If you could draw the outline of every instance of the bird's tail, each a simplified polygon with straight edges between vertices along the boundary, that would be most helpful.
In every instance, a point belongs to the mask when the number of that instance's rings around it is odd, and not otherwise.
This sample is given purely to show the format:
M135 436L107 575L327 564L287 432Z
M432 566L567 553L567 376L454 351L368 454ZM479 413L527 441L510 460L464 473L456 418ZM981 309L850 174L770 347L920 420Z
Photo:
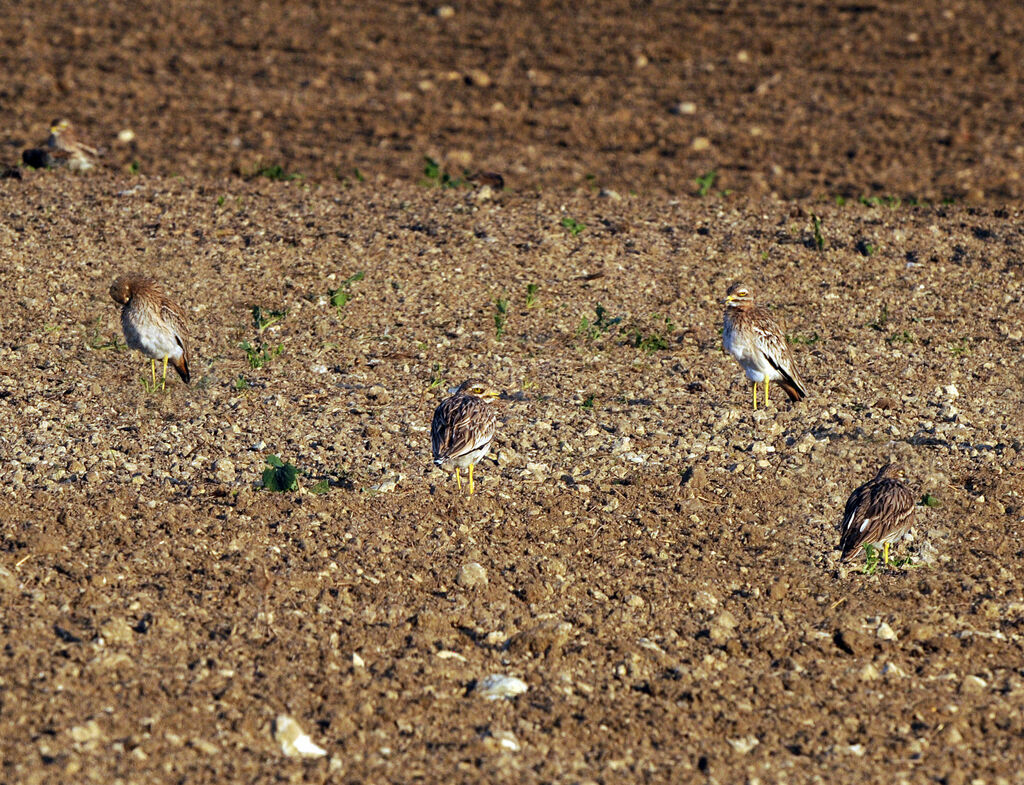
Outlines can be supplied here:
M799 401L806 397L806 390L799 380L790 377L779 381L778 384L782 387L789 397L791 401Z
M188 367L188 363L183 353L182 356L176 360L170 360L181 378L186 384L190 384L190 371Z

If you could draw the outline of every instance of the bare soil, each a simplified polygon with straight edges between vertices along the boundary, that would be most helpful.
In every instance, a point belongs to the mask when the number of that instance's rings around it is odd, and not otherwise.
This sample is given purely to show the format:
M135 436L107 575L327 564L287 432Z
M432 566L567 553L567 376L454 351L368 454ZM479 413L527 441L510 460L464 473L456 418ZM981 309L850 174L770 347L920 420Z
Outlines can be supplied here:
M0 783L449 782L1024 782L1024 477L1020 85L1024 10L1005 4L602 4L584 14L562 4L471 4L440 15L430 3L317 7L264 3L244 12L172 1L147 10L128 3L0 6L0 151L10 165L62 115L107 152L94 173L24 169L0 182L0 560ZM812 395L793 405L779 391L754 414L739 367L720 350L721 301L728 284L748 279L785 328ZM156 276L191 315L196 345L192 384L148 390L149 362L125 348L108 285L129 269ZM848 493L890 458L902 462L925 505L897 555L913 562L873 573L837 562L838 519ZM501 429L470 499L430 463L429 419L446 388L474 375L503 389ZM327 754L307 761L285 756L273 732L279 714L291 715ZM298 491L274 494L260 487L268 454L299 467ZM475 688L491 673L519 677L528 687L519 697L487 701ZM475 170L502 173L506 189L459 182ZM440 163L439 177L424 177L424 155ZM290 181L255 175L277 165ZM694 180L717 173L703 198Z

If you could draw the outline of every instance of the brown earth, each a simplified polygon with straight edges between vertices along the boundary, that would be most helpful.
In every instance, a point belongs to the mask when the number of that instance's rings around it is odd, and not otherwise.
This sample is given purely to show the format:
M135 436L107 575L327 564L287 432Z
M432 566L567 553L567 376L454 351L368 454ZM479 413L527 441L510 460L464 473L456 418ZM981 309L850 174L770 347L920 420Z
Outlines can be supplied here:
M245 15L189 4L0 6L1 148L10 164L61 115L109 150L95 173L25 170L0 182L0 282L7 294L0 329L0 783L87 782L1024 782L1024 664L1022 274L1020 69L1024 10L1003 4L851 4L721 4L703 11L609 3L585 16L561 5L473 4L439 16L431 4L319 9L263 4ZM739 367L720 351L721 296L740 276L756 283L788 334L812 395L752 413ZM904 566L869 574L836 561L837 521L847 494L889 457L901 461L922 498ZM147 391L148 363L124 347L108 284L130 268L156 275L189 312L197 342L192 385ZM430 463L428 421L445 388L473 374L504 389L500 432L471 499ZM291 715L328 754L306 762L285 756L273 732L279 714ZM425 154L456 179L477 168L504 174L506 190L421 184ZM259 486L270 453L300 467L299 491L275 494ZM522 678L525 694L488 702L474 688L493 673ZM244 175L273 164L304 177L283 183ZM901 203L836 202L835 195L902 197ZM252 307L287 313L260 332ZM702 200L693 179L713 169L720 177ZM346 287L352 299L336 308L329 292Z

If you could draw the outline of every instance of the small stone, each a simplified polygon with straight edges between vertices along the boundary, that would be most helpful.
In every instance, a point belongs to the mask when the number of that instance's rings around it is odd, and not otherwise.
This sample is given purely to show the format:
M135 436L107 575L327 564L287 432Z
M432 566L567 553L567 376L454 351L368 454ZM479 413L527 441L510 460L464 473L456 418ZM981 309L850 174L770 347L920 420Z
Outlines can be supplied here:
M711 142L709 138L701 136L698 137L694 138L691 144L691 149L696 152L703 152L711 148Z
M752 751L760 743L756 736L749 735L744 737L736 739L727 739L729 745L739 754L744 755Z
M486 88L491 85L492 81L489 75L481 69L474 69L469 72L467 79L470 83L477 87Z
M90 720L81 725L72 727L69 732L72 740L78 743L84 743L102 738L102 732L98 724L95 720Z
M367 397L381 403L386 403L390 400L390 396L387 390L382 385L372 385L366 392Z
M694 115L697 111L697 107L695 103L687 101L676 103L672 108L672 113L680 116L687 115Z
M101 624L99 629L100 633L106 642L111 643L127 643L134 640L134 633L131 627L125 619L121 618L113 618Z
M293 718L282 714L277 717L274 724L274 738L280 744L284 754L289 757L315 758L326 756L326 750L316 745Z
M397 477L390 477L373 486L369 487L371 491L379 493L386 493L394 491L401 477L401 475Z
M528 685L522 680L518 678L501 674L492 674L480 680L474 689L474 694L489 700L510 699L524 693L528 690Z
M456 11L451 5L442 5L435 9L434 14L441 19L450 19L455 15Z
M117 136L118 141L126 144L132 142L135 138L136 135L132 129L127 129L127 128L120 131Z
M469 562L461 567L456 577L456 583L461 586L468 588L485 585L488 583L487 573L484 567L476 562Z
M959 691L963 694L974 694L982 692L987 688L987 682L983 679L975 675L968 675L962 680Z
M896 641L898 639L896 634L888 623L883 622L877 627L876 634L879 639L885 641Z
M229 484L234 482L236 474L236 469L234 464L229 458L220 458L214 464L214 476L217 481L225 484Z
M863 666L859 673L860 680L867 681L876 680L881 676L872 663L868 663Z

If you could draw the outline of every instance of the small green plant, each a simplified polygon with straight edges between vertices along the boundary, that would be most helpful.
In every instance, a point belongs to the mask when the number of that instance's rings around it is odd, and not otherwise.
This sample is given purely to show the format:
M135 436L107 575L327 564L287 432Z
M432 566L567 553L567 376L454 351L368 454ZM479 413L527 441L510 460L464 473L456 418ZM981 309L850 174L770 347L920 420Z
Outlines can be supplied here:
M303 175L296 173L289 173L280 164L268 165L258 163L252 175L254 177L263 177L271 180L284 181L290 181L299 179L303 179Z
M908 569L916 566L913 562L911 556L899 557L891 557L887 566L883 560L883 554L882 550L872 545L865 545L866 558L863 570L863 573L867 575L874 575L880 568L895 569Z
M433 390L440 386L444 385L446 380L440 365L439 363L434 363L432 369L432 375L431 380L428 386L428 390Z
M219 196L216 202L217 206L219 207L224 205L226 199L224 195L220 195L222 196Z
M507 319L509 304L509 300L502 298L495 299L495 306L496 310L494 315L495 331L495 335L496 339L500 340L504 333Z
M290 462L283 462L277 455L271 454L266 457L267 466L262 473L262 484L265 489L274 492L298 491L298 475L299 471L295 465Z
M609 318L607 311L600 303L595 308L595 318L591 320L585 317L581 318L580 324L576 333L592 341L607 333L611 328L617 325L622 321L623 317L619 317Z
M915 342L914 336L906 330L898 332L894 332L886 339L886 343L891 346L895 344L911 344Z
M718 175L715 170L711 170L696 178L695 182L698 188L697 195L702 198L709 194L713 187Z
M109 341L101 338L98 326L94 326L90 331L89 347L94 350L112 350L116 352L125 351L127 348L127 344L120 342L116 334ZM59 331L59 326L54 329ZM98 325L99 318L96 323Z
M537 303L537 298L536 296L539 289L538 285L532 283L527 285L525 303L525 307L528 309L535 307Z
M141 167L139 161L133 160L129 167L129 172L132 174L138 174Z
M582 233L585 229L586 225L570 217L566 217L561 220L560 225L567 229L571 236L575 237Z
M822 222L819 216L812 214L812 223L814 243L815 248L819 251L824 251L825 247L825 239L822 232Z
M354 178L360 183L365 182L365 177L358 168L353 168L353 174Z
M889 321L889 315L887 306L883 304L879 313L879 316L873 321L868 323L865 326L869 327L877 331L883 331Z
M242 391L250 388L250 384L246 378L240 373L232 383L232 388L236 391Z
M261 337L265 330L277 323L282 321L287 316L287 309L281 310L263 310L259 305L254 305L251 310L253 325Z
M283 346L279 344L268 352L267 347L261 343L258 347L253 346L247 339L238 345L246 354L250 367L254 370L262 368L273 358L283 353Z
M325 478L319 481L309 489L311 493L319 495L327 494L329 490L329 480Z
M340 312L351 299L353 295L351 289L353 284L363 280L365 273L362 271L358 271L344 280L338 288L333 290L328 290L331 304Z
M440 164L429 156L424 156L424 174L425 178L423 184L427 186L435 186L447 189L459 188L468 185L467 179L463 178L454 177L449 173L441 168Z
M855 250L863 256L866 257L870 257L876 252L876 246L872 243L864 239L860 239L855 244Z
M939 499L929 493L925 493L918 505L933 508L941 506L941 503Z
M670 317L662 317L656 314L652 317L659 326L655 331L649 334L645 333L638 328L634 328L632 336L633 346L648 354L670 347L667 338L662 333L662 329L666 333L671 333L675 329Z
M595 394L590 394L581 404L581 408L588 410L593 410L595 403Z
M950 344L949 349L954 356L970 355L971 351L968 338L964 337L957 344Z

